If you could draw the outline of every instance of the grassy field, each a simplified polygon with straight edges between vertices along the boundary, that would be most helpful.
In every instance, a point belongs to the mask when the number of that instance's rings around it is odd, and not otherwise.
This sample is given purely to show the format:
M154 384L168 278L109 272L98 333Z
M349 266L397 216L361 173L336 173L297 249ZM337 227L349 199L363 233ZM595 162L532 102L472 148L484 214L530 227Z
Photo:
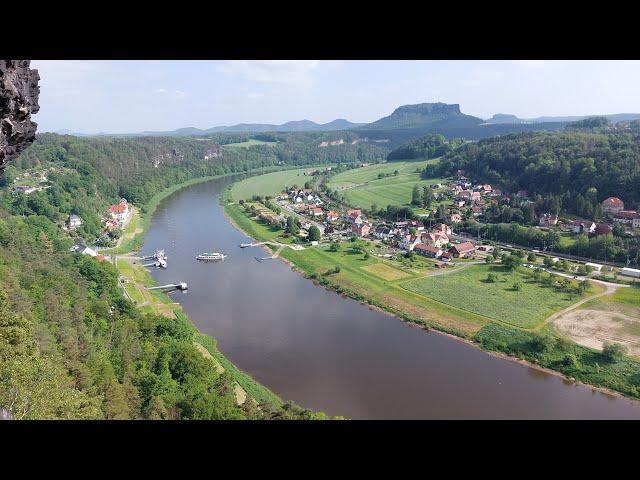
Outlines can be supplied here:
M253 139L250 139L244 142L227 144L223 145L223 147L249 148L250 147L260 145L275 146L278 142L270 142Z
M398 177L409 174L415 174L417 170L421 170L428 164L437 162L437 158L433 160L397 162L387 162L349 170L334 176L328 181L328 186L333 189L358 186L378 179L378 174L392 174L396 169L399 172ZM386 177L387 180L394 177Z
M571 305L576 299L547 287L543 287L519 273L511 273L498 266L475 265L455 273L409 281L402 284L404 288L447 304L519 327L534 328L555 312ZM499 279L494 283L485 281L489 272L495 273ZM513 285L517 280L522 288L518 291L513 289Z
M390 266L383 263L377 263L375 264L368 265L361 267L361 268L385 280L392 281L397 280L408 277L410 275L405 272L398 269Z
M431 160L396 162L388 162L350 170L339 174L329 180L328 187L340 191L351 206L369 209L374 203L379 207L385 207L390 204L395 205L408 205L411 200L412 191L415 183L421 187L437 183L444 183L447 179L439 178L426 180L422 179L419 172L428 164L436 163L438 159ZM378 179L379 174L390 174L391 176ZM397 175L392 174L397 170Z
M285 187L290 187L295 184L302 187L306 181L310 181L311 177L304 174L316 169L310 166L305 168L280 171L248 178L234 184L230 190L230 198L236 201L243 199L249 199L254 195L274 195L280 193Z

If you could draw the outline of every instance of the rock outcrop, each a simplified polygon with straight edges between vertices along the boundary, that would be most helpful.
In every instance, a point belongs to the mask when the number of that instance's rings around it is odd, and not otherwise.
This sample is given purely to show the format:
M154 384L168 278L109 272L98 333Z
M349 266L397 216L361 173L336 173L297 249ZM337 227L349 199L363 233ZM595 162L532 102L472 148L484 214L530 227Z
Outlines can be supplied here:
M0 176L4 173L7 162L27 148L35 139L37 124L31 120L31 114L37 113L39 109L38 101L39 93L38 82L40 78L37 70L30 68L30 60L0 60Z

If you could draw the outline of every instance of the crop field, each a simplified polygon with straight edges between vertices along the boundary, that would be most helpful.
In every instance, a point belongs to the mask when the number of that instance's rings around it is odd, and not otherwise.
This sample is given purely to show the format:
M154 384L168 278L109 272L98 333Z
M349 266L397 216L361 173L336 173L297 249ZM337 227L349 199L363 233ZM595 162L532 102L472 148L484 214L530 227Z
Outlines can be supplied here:
M385 280L389 281L393 281L408 277L409 274L397 269L383 263L378 263L374 264L368 265L361 267L361 268L366 271L371 273Z
M557 292L551 288L544 287L518 273L510 273L500 267L484 265L474 265L459 272L403 282L402 287L419 294L456 307L523 328L534 328L555 312L569 306L576 301L564 293ZM499 279L494 283L487 282L487 276L490 272L495 273ZM512 287L517 280L522 288L518 291Z
M279 193L286 187L290 187L295 184L302 187L306 181L312 178L304 173L314 171L316 169L310 166L302 169L285 170L247 178L234 184L231 188L230 193L231 198L235 201L243 199L249 199L254 195L275 195Z

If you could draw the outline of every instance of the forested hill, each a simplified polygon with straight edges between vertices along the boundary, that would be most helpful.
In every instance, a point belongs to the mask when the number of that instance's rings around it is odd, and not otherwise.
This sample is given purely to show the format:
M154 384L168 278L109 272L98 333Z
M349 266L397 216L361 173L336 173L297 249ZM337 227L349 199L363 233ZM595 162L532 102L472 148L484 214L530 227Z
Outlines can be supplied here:
M563 128L566 124L558 122L554 123L519 124L486 124L483 119L462 113L458 104L431 103L400 106L391 114L374 122L352 129L361 136L378 140L383 139L388 140L392 147L396 147L402 144L426 135L440 134L449 139L458 138L464 138L470 140L476 140L493 136L533 130L555 130Z
M282 140L277 146L258 145L247 147L223 146L214 140L148 138L132 139L79 138L49 134L38 136L37 141L10 165L0 183L0 406L17 419L168 419L319 418L317 414L289 404L283 405L266 400L236 405L231 372L217 373L214 364L193 345L198 333L186 318L171 319L140 311L124 297L118 285L118 272L112 264L88 256L72 254L68 249L77 240L93 241L101 229L100 214L122 195L141 206L153 195L168 186L195 177L250 170L256 167L304 161L303 150L316 144L317 139ZM61 227L68 213L79 213L85 224L71 234ZM48 188L27 194L12 191L16 184L45 181ZM346 158L356 158L364 151L354 144L335 150ZM329 162L329 154L317 153Z
M610 196L616 196L622 198L627 208L636 208L640 206L640 130L635 126L631 129L607 132L584 129L576 124L562 132L529 132L482 140L476 143L468 143L443 158L437 168L437 174L450 174L461 168L473 179L501 186L507 191L527 190L532 197L537 194L556 198L562 203L563 207L587 215L590 207L579 204L587 200L593 212L597 203Z
M442 135L428 135L412 141L395 149L388 154L387 160L391 161L400 160L429 159L439 157L451 152L465 141L458 139L449 141Z

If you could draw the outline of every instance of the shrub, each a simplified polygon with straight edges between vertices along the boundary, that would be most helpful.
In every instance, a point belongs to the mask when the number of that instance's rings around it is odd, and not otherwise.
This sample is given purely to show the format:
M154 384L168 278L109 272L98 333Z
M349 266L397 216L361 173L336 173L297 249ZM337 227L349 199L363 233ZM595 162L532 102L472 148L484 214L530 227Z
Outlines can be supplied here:
M622 344L605 342L603 346L602 355L607 361L612 363L620 361L623 358L627 351L626 347Z

